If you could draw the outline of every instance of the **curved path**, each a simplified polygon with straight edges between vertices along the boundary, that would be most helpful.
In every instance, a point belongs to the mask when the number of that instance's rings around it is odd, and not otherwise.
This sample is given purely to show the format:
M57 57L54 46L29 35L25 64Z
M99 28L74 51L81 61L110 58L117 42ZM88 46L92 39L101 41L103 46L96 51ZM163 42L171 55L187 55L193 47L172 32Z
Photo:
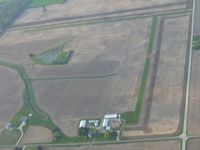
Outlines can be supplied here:
M19 144L24 135L23 128L26 124L25 122L22 122L20 126L19 128L18 126L19 131L20 129L21 135L17 142L16 141L16 145L20 145Z

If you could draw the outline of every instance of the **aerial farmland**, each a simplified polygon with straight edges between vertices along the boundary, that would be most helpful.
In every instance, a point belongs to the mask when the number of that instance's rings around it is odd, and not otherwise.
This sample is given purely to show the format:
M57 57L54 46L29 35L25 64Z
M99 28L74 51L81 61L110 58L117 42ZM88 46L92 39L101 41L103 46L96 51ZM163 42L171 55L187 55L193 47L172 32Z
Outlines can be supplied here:
M199 60L200 38L198 24L199 1L191 0L105 0L27 0L19 9L15 8L12 13L5 13L6 8L15 7L13 0L6 1L0 0L0 11L5 19L0 20L0 142L0 150L10 149L37 150L41 149L50 150L114 149L127 149L144 150L148 149L163 150L186 150L196 146L200 137L199 127L200 121L198 116L199 110L198 101L199 97Z

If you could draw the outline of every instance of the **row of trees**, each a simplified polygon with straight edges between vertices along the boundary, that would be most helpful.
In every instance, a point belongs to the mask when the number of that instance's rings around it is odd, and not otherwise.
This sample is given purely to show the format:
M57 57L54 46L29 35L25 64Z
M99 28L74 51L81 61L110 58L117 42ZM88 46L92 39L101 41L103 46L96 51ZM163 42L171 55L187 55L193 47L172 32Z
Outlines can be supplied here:
M26 6L29 2L29 0L7 0L6 2L0 5L0 31L2 30L11 23L14 18L21 12L22 12L23 8L24 10Z
M43 150L43 147L41 146L37 146L31 149L38 150ZM23 147L15 147L14 150L23 150Z

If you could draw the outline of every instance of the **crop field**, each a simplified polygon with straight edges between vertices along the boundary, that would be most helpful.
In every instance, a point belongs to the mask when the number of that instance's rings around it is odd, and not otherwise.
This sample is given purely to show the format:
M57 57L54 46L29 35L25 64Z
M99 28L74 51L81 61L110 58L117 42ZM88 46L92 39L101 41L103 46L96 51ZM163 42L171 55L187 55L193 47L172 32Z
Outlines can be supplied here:
M101 117L106 113L111 113L133 111L135 106L136 89L138 88L139 77L142 72L144 63L144 59L146 55L147 41L143 40L141 43L140 38L147 39L149 32L149 19L140 20L133 23L130 21L126 21L123 23L115 23L98 25L99 29L96 34L92 27L83 34L68 45L78 45L78 47L74 48L74 54L68 66L55 68L55 65L51 68L42 69L36 67L28 69L29 76L34 76L33 85L37 100L39 104L53 119L58 126L64 130L68 130L64 133L71 135L68 131L72 132L77 130L70 130L70 126L66 129L66 124L71 120L76 122L80 118L90 118ZM130 29L126 31L126 25L133 25L130 33ZM143 32L136 31L136 26L139 28L143 28ZM121 40L125 40L124 44L117 43ZM142 25L142 22L148 23ZM123 29L117 31L117 28ZM59 101L55 101L56 98Z
M166 135L166 141L152 142L111 145L104 145L104 149L139 149L143 150L150 149L161 150L181 149L181 141L171 141L180 137L169 137L174 133L178 133L181 129L185 97L187 63L188 59L188 43L191 9L186 9L186 0L103 0L80 0L56 1L48 0L42 1L32 0L29 7L40 7L38 8L30 8L15 22L14 26L9 28L1 38L0 43L0 93L3 97L0 103L0 132L0 145L9 144L49 143L54 144L72 144L103 141L108 142L130 139L134 136L147 136L152 135L152 141L156 140L157 135ZM103 129L103 122L93 128L88 127L88 132L83 136L80 132L79 124L80 120L102 120L103 116L110 113L118 116L118 121L111 122L116 126L113 131L114 139L106 138L110 133ZM188 113L195 117L188 118L197 123L188 126L192 133L198 129L197 111ZM92 149L102 149L101 145L69 147L73 150ZM2 129L9 120L14 126L14 130L10 131ZM199 86L192 84L191 99L199 95L195 92ZM193 66L197 68L199 56L193 61ZM197 102L191 101L190 107L198 107ZM193 80L197 80L198 68ZM23 127L23 118L27 118ZM91 136L98 136L95 138L87 138ZM45 150L52 150L48 146ZM33 149L25 146L24 149ZM64 148L56 148L60 150Z
M200 133L200 129L199 125L200 121L199 115L200 111L200 105L199 101L200 97L200 92L199 94L200 86L199 84L200 80L200 71L199 67L200 59L200 51L194 51L193 54L193 58L192 71L191 80L192 78L191 85L190 96L189 111L188 130L189 134L195 135Z
M0 129L1 131L4 127L10 120L19 110L22 106L23 98L22 94L23 96L24 85L22 81L16 72L10 69L0 66L0 96L1 94L0 103Z
M153 91L152 104L149 117L148 128L149 128L147 133L139 130L137 131L124 131L123 135L125 136L151 134L171 134L177 131L180 119L180 113L182 102L183 91L184 81L184 74L185 62L187 46L187 41L189 20L189 16L182 16L184 17L164 18L163 27L160 34L162 35L160 47L156 47L161 50L160 51L158 64L158 68L156 73L155 84ZM170 37L173 36L173 38Z
M131 109L134 109L134 100L131 94L133 89L129 85L124 84L128 82L122 83L121 79L117 77L109 77L106 79L77 79L50 81L34 81L33 84L38 102L42 109L46 111L51 117L58 126L68 135L76 135L77 131L76 129L78 125L78 120L81 118L98 118L102 117L106 113L111 113L131 111ZM57 98L59 95L59 99Z
M67 136L75 136L77 133L77 126L80 118L93 117L91 118L101 117L106 113L117 113L130 111L134 111L138 89L138 87L140 82L146 55L147 55L146 51L148 43L148 39L150 32L152 20L151 18L145 18L145 19L117 21L113 22L94 24L86 26L82 25L78 25L73 27L60 28L56 28L49 30L21 30L8 32L2 37L0 42L1 48L0 53L3 59L14 64L22 64L25 68L32 81L34 94L39 105L53 119L54 123L60 127ZM52 65L47 67L34 64L30 57L30 54L38 54L63 43L67 43L63 51L72 51L74 52L72 57L67 65L59 66ZM98 111L93 109L97 102L98 104ZM88 104L87 109L81 106L86 103ZM55 99L60 101L58 104ZM123 40L123 44L119 43ZM77 101L74 104L73 100ZM35 120L37 125L37 120Z
M28 64L26 67L29 74L31 75L33 81L34 80L41 80L60 79L70 79L89 78L102 78L115 75L118 71L120 66L120 61L118 60L106 60L102 61L97 60L93 61L91 62L93 63L88 62L82 63L70 63L66 66L56 66L46 67L38 65L32 66L31 68ZM73 61L74 60L72 58L69 62Z
M53 29L47 29L43 31L39 30L30 30L32 31L21 30L9 32L4 36L0 40L1 49L0 53L2 57L8 61L13 63L30 65L34 63L32 61L29 57L30 53L39 53L56 46L60 43L66 43L68 46L66 50L65 49L62 51L67 51L74 50L74 55L68 64L80 63L86 63L98 56L103 57L105 60L107 55L113 52L112 50L118 49L119 50L127 48L127 51L131 51L133 49L138 47L138 49L148 42L147 40L142 40L148 38L148 33L149 27L151 23L151 19L138 19L140 20L128 21L112 22L83 26L79 25L72 27ZM127 37L132 36L127 42L127 46L119 44L118 40L119 41L123 39L125 42L125 39L121 36ZM122 50L121 53L116 53L116 57L111 59L117 60L122 54ZM137 40L137 45L131 42ZM102 47L101 42L106 46ZM101 56L100 53L107 53ZM115 47L111 47L113 43ZM20 38L14 38L18 36ZM137 30L140 29L145 29L143 30ZM114 57L113 55L109 57ZM99 45L95 44L99 43Z
M167 18L164 22L163 36L162 38L160 52L160 56L158 64L157 76L156 77L154 90L153 97L153 101L151 110L149 126L154 132L161 133L171 133L176 132L179 123L180 113L181 106L182 102L184 79L184 73L187 43L189 19L189 15L184 17L174 18ZM165 124L165 126L162 125Z
M136 143L124 144L106 145L100 146L102 145L91 146L93 145L89 146L71 147L63 147L58 148L54 147L50 148L44 148L44 150L77 150L100 150L104 149L115 150L120 150L124 149L129 150L162 150L180 150L181 146L181 143L178 141L166 141L164 142L146 142Z
M200 144L200 139L198 138L194 139L192 139L188 141L187 146L187 150L199 150Z
M182 2L186 2L186 0L150 0L152 1L146 0L133 0L135 1L129 0L122 0L124 1L118 0L100 0L102 1L96 0L68 0L67 2L61 5L60 4L47 6L47 11L45 12L40 8L35 8L26 10L24 14L17 20L16 24L21 24L30 22L34 22L48 20L57 18L68 17L81 16L93 14L102 14L108 12L115 14L114 12L126 10L138 9L139 8L153 7L151 11L155 9L156 10L155 6L162 5L173 4L180 3L180 4L173 6L169 9L175 9L184 8L187 6ZM56 1L63 1L61 0L53 0ZM164 9L162 8L158 9L159 10ZM43 1L39 1L40 3ZM34 0L37 1L39 0Z
M21 143L25 144L26 143L45 143L52 142L53 140L53 134L47 129L43 127L35 126L31 126L31 128L30 126L22 139Z

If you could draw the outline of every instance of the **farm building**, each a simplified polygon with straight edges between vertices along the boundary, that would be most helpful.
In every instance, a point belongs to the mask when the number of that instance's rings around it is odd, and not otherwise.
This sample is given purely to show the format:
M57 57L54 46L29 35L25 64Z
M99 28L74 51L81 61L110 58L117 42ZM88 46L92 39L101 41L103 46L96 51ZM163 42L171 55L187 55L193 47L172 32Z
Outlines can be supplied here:
M79 128L86 128L86 122L87 124L86 120L81 120L79 124Z
M107 128L109 124L109 119L104 119L103 122L102 126L105 128Z
M104 119L117 119L118 118L118 114L106 114L104 117Z

